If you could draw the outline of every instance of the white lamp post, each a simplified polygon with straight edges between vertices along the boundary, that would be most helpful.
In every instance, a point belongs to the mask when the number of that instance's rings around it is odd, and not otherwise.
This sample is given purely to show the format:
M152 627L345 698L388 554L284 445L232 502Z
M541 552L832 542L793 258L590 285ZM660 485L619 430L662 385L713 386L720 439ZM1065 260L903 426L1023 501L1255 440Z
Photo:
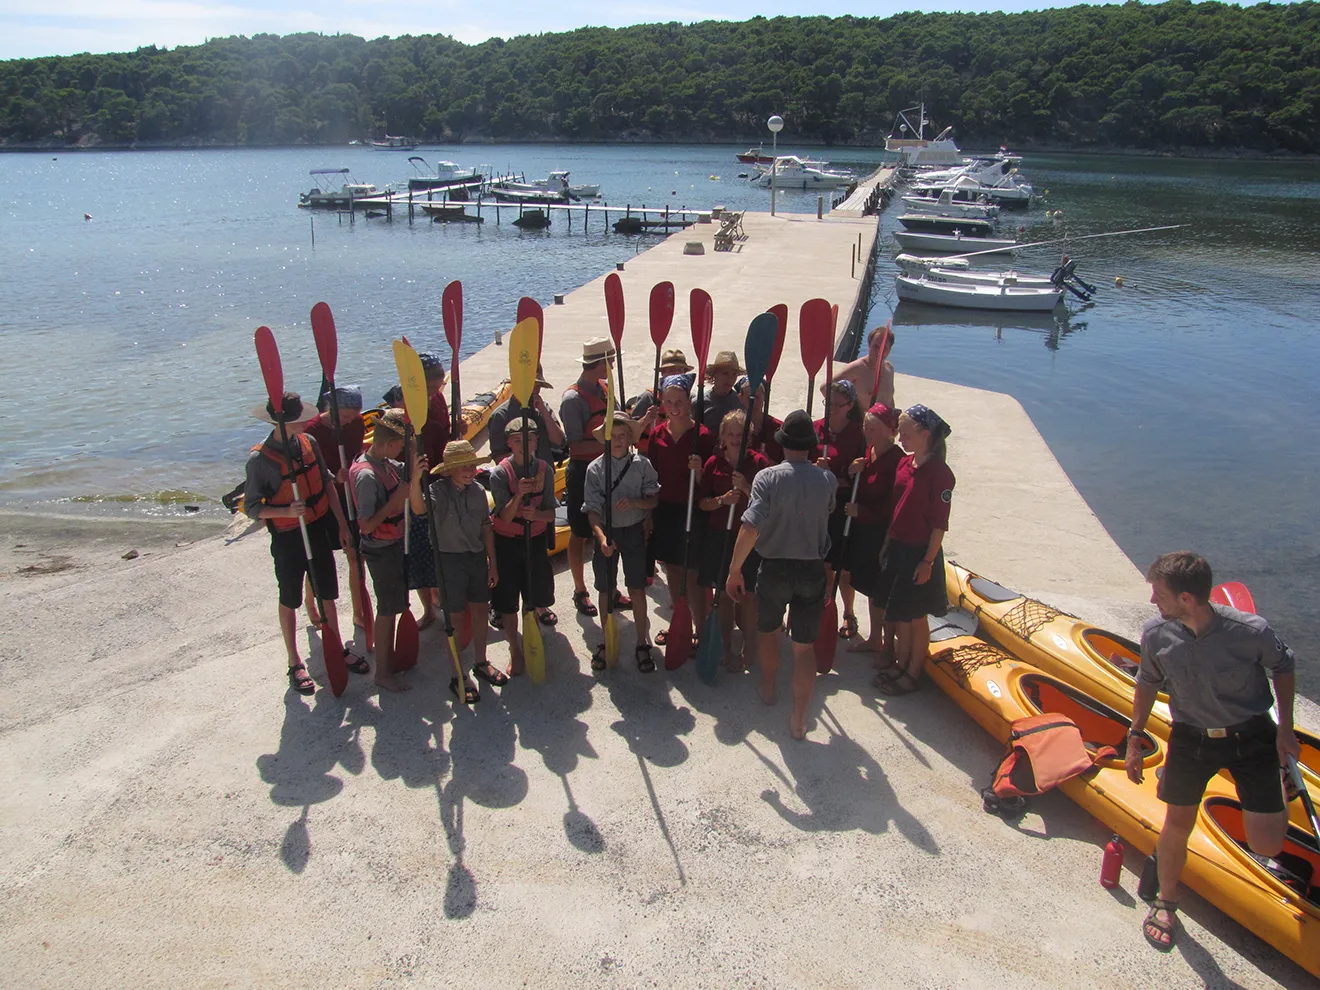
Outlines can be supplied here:
M767 125L773 136L771 194L771 215L775 216L776 198L777 154L777 136L784 126L783 118L778 115L773 115L767 120Z

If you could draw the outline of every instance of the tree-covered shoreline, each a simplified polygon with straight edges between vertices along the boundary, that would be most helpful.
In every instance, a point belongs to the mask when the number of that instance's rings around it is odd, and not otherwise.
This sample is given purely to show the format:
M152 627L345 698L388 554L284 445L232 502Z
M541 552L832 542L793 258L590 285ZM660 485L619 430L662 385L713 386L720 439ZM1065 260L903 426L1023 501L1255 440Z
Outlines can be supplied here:
M334 145L385 133L410 135L423 142L734 143L763 136L766 117L781 112L791 123L796 145L881 145L897 110L924 100L934 128L952 125L963 147L1010 145L1076 151L1180 152L1207 155L1320 153L1320 3L1246 6L1172 0L1158 5L1083 6L1018 14L902 14L887 18L821 17L597 28L465 45L441 35L374 39L310 34L216 38L198 46L0 62L0 149Z

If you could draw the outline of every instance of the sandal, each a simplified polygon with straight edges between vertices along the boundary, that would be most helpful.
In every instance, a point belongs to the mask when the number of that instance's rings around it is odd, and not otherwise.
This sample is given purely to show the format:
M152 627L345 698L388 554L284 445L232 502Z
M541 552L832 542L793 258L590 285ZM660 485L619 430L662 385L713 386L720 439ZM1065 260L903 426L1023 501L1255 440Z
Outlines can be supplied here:
M344 654L344 658L347 669L352 672L358 674L367 674L371 672L370 666L366 658L355 654L349 649L345 647Z
M537 613L537 619L540 624L548 627L555 626L559 619L552 609L547 607Z
M1177 920L1176 918L1177 902L1157 899L1152 905L1143 923L1143 935L1150 944L1159 951L1168 952L1173 948ZM1156 916L1159 911L1166 911L1169 919L1166 924L1158 921Z
M464 702L469 705L474 704L480 701L480 692L475 686L465 685L465 693ZM459 699L458 686L458 677L452 677L449 682L449 689L456 699Z
M574 591L572 598L573 603L580 614L590 617L594 617L598 615L598 609L590 600L590 593L587 591Z
M477 677L494 687L501 687L508 683L509 679L508 675L488 662L474 665L473 672Z
M314 693L316 689L315 683L309 675L304 664L300 662L294 666L288 668L287 672L291 687L300 694L309 695Z
M607 663L605 657L605 649L604 644L601 644L593 649L590 665L592 672L604 672L607 668Z
M635 657L639 671L643 673L650 673L656 671L656 665L651 654L651 644L639 644L635 649Z
M632 600L616 590L613 594L611 611L614 611L631 608Z
M876 685L882 694L889 696L899 696L908 694L918 691L921 687L920 682L914 679L905 670L889 679L883 675L878 675L881 679Z
M654 645L663 647L667 645L668 637L668 629L664 629L659 631L654 638Z
M856 614L844 613L844 624L839 628L839 637L842 639L851 639L857 635L858 631L858 626Z

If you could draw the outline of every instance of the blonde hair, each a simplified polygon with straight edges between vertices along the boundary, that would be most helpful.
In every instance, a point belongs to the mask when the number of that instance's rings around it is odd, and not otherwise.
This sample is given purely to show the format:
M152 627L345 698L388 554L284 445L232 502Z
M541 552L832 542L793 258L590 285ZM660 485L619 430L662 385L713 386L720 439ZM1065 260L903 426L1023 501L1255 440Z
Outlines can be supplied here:
M719 431L722 433L724 429L732 424L736 425L740 430L744 428L746 421L746 412L741 409L735 409L725 414L720 423Z

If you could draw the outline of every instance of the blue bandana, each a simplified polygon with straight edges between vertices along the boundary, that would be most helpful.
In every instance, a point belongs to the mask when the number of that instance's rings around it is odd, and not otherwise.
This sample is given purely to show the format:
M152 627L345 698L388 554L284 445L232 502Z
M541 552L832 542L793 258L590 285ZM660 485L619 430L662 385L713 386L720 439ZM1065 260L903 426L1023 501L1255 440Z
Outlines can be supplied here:
M695 375L691 373L666 376L661 383L661 393L670 388L675 388L679 389L690 396L691 390L695 381Z
M935 412L925 405L917 404L908 408L905 413L909 418L925 429L931 432L934 437L947 437L952 434L951 427Z
M437 372L444 374L444 364L442 360L438 355L431 352L424 352L417 354L420 360L425 374L429 377L434 377L434 373Z
M396 406L402 403L403 397L402 386L396 384L389 389L382 397L382 401L389 406Z
M361 388L356 385L336 386L334 393L339 408L361 410L363 406L363 402ZM321 394L322 402L326 404L323 408L328 408L330 390L328 389Z
M734 392L741 393L746 389L750 389L750 382L748 376L744 375L738 378L734 386Z
M851 404L856 404L858 401L858 394L855 385L849 380L843 378L832 383L831 388L846 395Z

